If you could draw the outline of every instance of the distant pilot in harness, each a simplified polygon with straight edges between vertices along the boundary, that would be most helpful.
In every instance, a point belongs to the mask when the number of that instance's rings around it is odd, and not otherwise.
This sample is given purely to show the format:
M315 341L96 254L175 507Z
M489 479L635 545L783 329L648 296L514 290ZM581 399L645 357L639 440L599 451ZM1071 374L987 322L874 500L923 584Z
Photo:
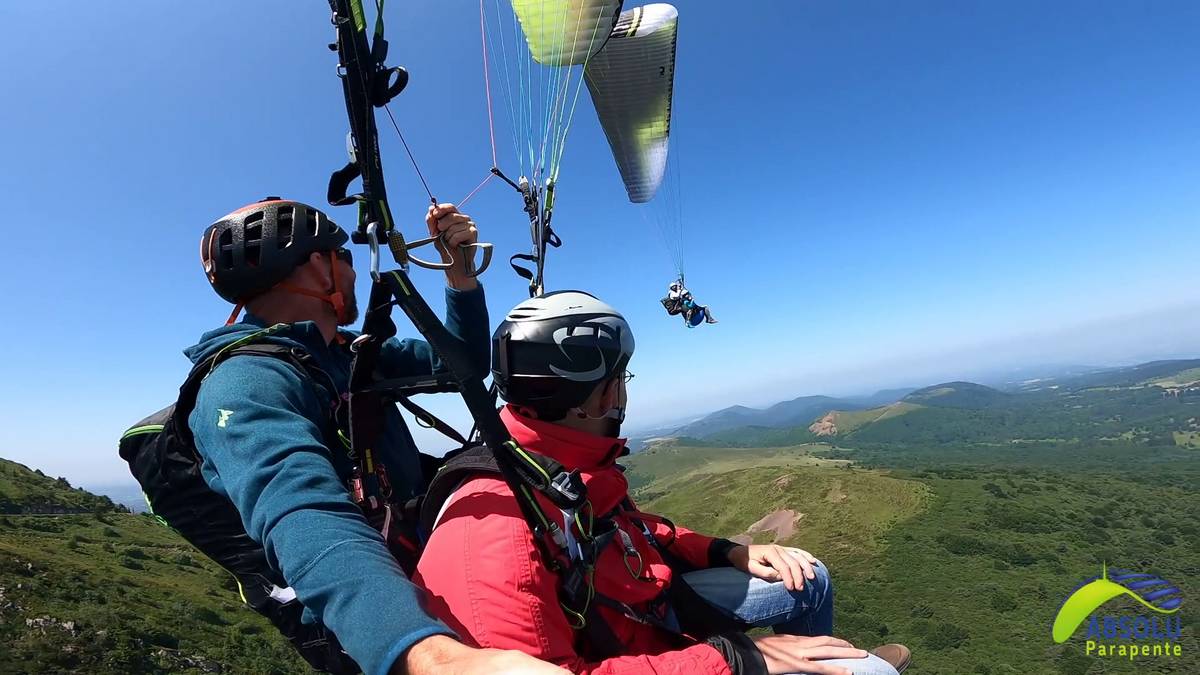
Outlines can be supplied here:
M669 285L668 295L660 300L670 316L682 315L685 325L690 328L697 326L703 323L718 323L707 306L695 303L691 293L687 290L681 277Z

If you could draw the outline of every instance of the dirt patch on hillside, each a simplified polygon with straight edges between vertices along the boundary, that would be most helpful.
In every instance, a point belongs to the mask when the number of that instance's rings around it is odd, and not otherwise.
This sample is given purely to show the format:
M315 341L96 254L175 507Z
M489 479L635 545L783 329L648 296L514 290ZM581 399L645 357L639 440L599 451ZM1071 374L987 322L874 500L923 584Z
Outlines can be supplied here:
M829 490L826 495L826 501L833 503L839 503L843 502L847 499L847 495L843 489L842 481L837 481Z
M836 425L837 417L837 412L830 412L809 426L809 431L815 435L820 436L830 436L835 435L839 432Z
M792 536L795 532L797 523L803 518L804 514L785 509L770 513L748 527L744 535L738 535L747 539L752 539L755 534L766 533L772 533L775 541L781 541Z

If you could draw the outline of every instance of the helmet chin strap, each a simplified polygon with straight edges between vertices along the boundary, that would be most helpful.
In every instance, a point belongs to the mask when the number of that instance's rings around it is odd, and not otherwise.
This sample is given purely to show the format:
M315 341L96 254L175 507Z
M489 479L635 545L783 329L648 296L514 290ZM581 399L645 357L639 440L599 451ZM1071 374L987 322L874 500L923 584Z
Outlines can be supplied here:
M333 293L324 293L285 282L280 282L277 287L288 292L316 298L332 306L335 312L339 324L344 323L346 318L346 308L344 296L338 287L336 268L336 255L330 254L330 267L333 289Z
M339 290L335 264L336 256L331 254L330 258L331 276L333 287L333 293L324 293L285 282L279 282L275 287L290 293L308 296L320 300L333 307L339 325L346 321L346 307L344 294ZM225 325L231 325L236 322L238 316L245 305L245 300L237 303Z

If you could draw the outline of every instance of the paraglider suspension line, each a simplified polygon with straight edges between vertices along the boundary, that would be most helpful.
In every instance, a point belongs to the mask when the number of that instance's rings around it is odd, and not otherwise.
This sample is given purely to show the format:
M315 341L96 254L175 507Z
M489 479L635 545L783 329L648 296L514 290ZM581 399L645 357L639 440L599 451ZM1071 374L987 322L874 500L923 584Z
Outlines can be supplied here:
M408 157L432 204L436 205L437 201L432 192L406 140L399 127L389 106L385 105L384 108L395 131L405 150Z

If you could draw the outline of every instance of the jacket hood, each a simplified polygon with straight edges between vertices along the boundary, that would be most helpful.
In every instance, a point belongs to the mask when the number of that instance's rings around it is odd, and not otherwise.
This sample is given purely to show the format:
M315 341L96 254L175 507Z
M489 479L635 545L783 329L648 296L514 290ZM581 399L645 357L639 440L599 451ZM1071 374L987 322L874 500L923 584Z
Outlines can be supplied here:
M269 324L247 313L241 322L206 332L196 344L184 350L184 354L195 364L213 356L221 350L240 341L249 341L254 336L254 342L268 342L303 348L311 352L319 345L325 345L324 338L314 322L308 321L286 324Z

